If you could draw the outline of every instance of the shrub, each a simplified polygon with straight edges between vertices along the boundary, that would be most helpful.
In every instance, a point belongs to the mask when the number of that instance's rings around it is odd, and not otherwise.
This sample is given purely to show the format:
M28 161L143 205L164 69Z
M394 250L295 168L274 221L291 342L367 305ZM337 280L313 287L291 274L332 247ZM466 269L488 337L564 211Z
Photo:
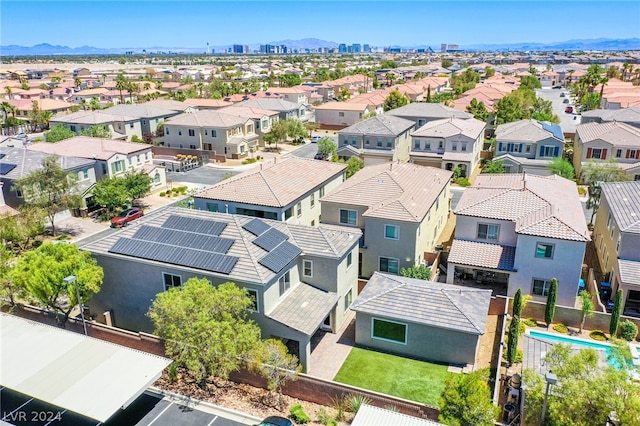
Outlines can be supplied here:
M468 179L463 177L458 177L460 178L456 178L454 182L458 185L462 187L467 187L471 185L471 184Z
M523 322L527 327L537 327L538 325L537 321L536 320L532 318L530 318L523 320Z
M559 323L553 325L553 330L554 330L560 333L566 334L568 333L568 329L567 326L561 323Z
M329 425L333 420L333 419L329 413L327 412L325 408L320 408L317 413L317 418L318 422L325 425Z
M242 164L251 164L256 162L258 160L255 158L248 158L244 160L243 159Z
M339 422L345 419L345 412L348 407L348 402L346 398L342 397L338 397L336 398L331 398L331 405L336 411L335 420Z
M133 135L131 138L131 142L137 143L141 143L145 141L136 135Z
M523 351L519 349L517 349L514 361L514 364L522 363L523 357Z
M352 395L348 400L348 402L349 410L354 413L357 413L362 405L365 404L370 404L371 402L370 398L367 397L363 395Z
M310 422L311 418L305 413L303 407L299 404L293 405L295 406L290 407L290 413L291 417L296 423L301 424L305 424Z
M635 339L638 333L638 328L636 324L628 320L626 320L620 324L620 335L623 339L627 341L631 341Z
M176 362L172 362L169 366L167 370L167 378L169 383L175 383L177 379L177 364Z
M607 341L606 336L604 332L600 330L594 330L590 332L589 335L592 339L599 341Z
M518 335L520 336L524 335L524 334L526 330L526 326L523 322L519 322L518 327Z
M578 192L580 196L582 196L586 195L586 188L582 186L578 186L577 189Z
M159 193L159 196L164 197L166 196L166 192L163 191Z

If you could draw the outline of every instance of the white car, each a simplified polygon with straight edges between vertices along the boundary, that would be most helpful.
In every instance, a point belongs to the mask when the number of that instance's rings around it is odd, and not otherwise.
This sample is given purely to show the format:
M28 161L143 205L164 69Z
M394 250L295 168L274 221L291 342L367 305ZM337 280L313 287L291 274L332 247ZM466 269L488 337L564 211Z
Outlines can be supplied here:
M26 133L22 132L20 132L13 136L13 138L22 139L28 139L28 135Z
M313 136L311 139L311 143L316 143L321 139L323 138L320 136Z

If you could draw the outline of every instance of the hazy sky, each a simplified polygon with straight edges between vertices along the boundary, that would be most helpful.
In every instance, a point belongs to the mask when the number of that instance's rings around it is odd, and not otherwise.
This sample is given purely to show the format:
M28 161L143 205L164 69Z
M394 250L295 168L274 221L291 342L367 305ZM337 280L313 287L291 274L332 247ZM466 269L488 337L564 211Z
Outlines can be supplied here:
M373 46L403 45L426 45L437 46L441 43L465 45L484 43L547 42L589 38L623 38L640 37L640 2L634 0L617 2L580 0L564 1L403 1L235 1L229 2L207 1L61 1L1 0L0 5L0 45L30 45L45 43L77 47L85 45L103 48L114 47L200 47L233 44L254 44L289 39L316 38L341 43L367 43Z

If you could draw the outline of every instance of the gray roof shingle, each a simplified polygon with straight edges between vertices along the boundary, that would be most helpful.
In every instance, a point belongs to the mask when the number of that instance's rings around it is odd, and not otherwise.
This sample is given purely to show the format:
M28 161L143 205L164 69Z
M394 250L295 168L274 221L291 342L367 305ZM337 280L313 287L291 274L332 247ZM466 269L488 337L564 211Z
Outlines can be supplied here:
M11 164L17 166L1 177L14 180L22 177L42 167L43 161L46 158L52 156L52 154L21 148L0 148L0 154L5 154L0 160L0 164L6 165ZM68 171L83 168L93 168L96 160L69 156L56 156L60 165L63 169Z
M336 305L339 299L338 295L334 293L328 293L304 283L300 283L280 302L272 312L267 313L267 317L310 336L316 331L318 327Z
M454 118L467 119L473 118L472 114L449 107L441 104L421 102L414 102L399 108L394 109L387 112L386 115L391 115L401 117L421 117L427 119L438 119L454 117Z
M378 115L354 124L337 132L340 134L348 134L350 135L357 134L379 136L383 136L396 137L415 126L415 122L398 117L387 115Z
M626 232L640 234L640 181L631 181L627 182L610 182L601 184L602 196L607 200L610 210L619 229Z
M618 259L618 266L620 277L621 282L629 284L633 284L637 285L640 281L640 261L629 260L623 259Z

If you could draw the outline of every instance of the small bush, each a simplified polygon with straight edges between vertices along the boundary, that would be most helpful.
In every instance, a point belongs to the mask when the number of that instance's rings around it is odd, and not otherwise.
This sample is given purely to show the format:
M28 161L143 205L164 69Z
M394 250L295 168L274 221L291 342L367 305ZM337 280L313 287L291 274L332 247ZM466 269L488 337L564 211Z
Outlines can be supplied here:
M299 404L297 404L291 407L290 408L290 415L291 417L296 423L301 424L305 424L310 422L311 418L305 413L303 407Z
M636 324L628 320L626 320L620 324L620 335L623 339L627 341L631 341L635 339L638 333L638 328Z
M174 360L169 366L167 370L167 378L169 383L175 383L177 380L177 364Z
M589 335L592 339L599 341L605 341L607 340L606 336L604 332L600 330L594 330L590 332Z
M579 186L578 185L577 190L580 196L582 196L586 195L587 191L585 187L581 186Z
M141 143L145 141L136 135L133 135L131 138L131 142L137 143Z
M320 408L317 413L317 418L318 422L324 425L328 425L335 421L333 420L331 415L327 412L325 408Z
M345 420L345 412L348 407L348 402L346 398L342 397L336 398L331 398L331 407L336 410L335 420L339 422Z
M529 318L522 321L527 327L537 327L538 325L537 321L536 320L532 318Z
M523 322L519 322L518 327L518 335L520 336L524 335L524 334L526 330L526 326Z
M159 196L164 197L166 196L166 192L163 191L159 193Z
M566 334L568 333L568 329L567 326L561 323L557 323L559 324L554 324L552 328L557 332L561 333Z
M523 351L519 349L516 350L516 355L514 360L514 364L522 363L523 359Z
M244 160L243 159L242 164L251 164L256 162L258 160L255 158L248 158Z
M462 187L467 187L471 185L471 184L468 179L463 177L456 178L454 182L458 185Z
M362 405L365 404L370 404L371 402L370 398L367 397L363 395L352 395L348 400L348 406L350 411L354 413L357 413Z

